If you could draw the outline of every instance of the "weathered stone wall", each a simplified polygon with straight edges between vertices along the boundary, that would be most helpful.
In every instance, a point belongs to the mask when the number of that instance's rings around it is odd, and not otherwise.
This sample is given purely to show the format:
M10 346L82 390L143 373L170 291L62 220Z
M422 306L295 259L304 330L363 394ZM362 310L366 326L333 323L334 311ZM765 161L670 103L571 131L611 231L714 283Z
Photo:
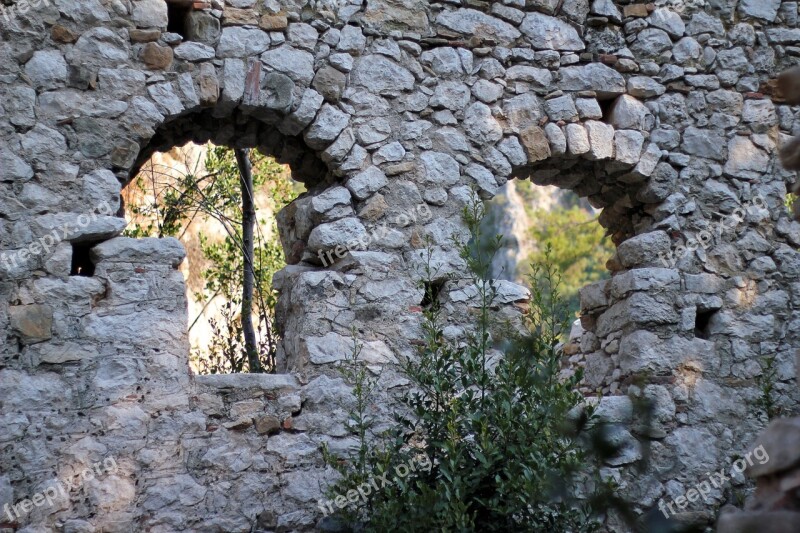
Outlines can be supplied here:
M626 446L608 470L644 509L679 496L708 472L728 468L764 423L758 411L760 359L776 356L776 401L787 410L795 407L794 360L800 267L800 225L790 221L783 206L787 183L796 178L776 165L775 148L798 127L796 109L774 105L763 93L771 77L799 55L798 3L775 0L700 0L659 7L606 0L481 2L244 0L198 2L184 15L161 0L43 0L34 7L10 4L0 14L0 213L0 339L0 503L21 501L112 456L120 468L84 482L66 499L1 519L26 531L298 531L312 529L322 516L315 503L330 473L324 470L318 448L325 441L335 452L355 445L344 424L351 397L335 366L350 351L354 326L387 395L406 383L389 363L413 353L419 327L426 236L434 242L432 262L441 278L464 269L450 239L465 232L459 214L474 186L487 199L512 176L574 190L604 211L600 219L619 245L612 280L586 289L581 347L589 388L610 391L602 409ZM184 281L175 269L184 252L177 242L118 238L125 222L115 216L121 188L149 155L191 141L261 148L290 165L310 192L281 213L282 238L290 264L277 278L282 329L281 376L192 376L188 372ZM441 296L453 336L470 327L469 289L448 281ZM727 486L712 493L713 505L695 503L685 518L703 521L734 493ZM654 428L634 419L628 394L655 399ZM674 257L678 244L725 221L704 247ZM71 266L91 243L94 276L70 276ZM330 266L325 254L357 239L366 245ZM509 314L527 293L508 282L501 292ZM650 465L642 472L624 469L640 457L649 442Z

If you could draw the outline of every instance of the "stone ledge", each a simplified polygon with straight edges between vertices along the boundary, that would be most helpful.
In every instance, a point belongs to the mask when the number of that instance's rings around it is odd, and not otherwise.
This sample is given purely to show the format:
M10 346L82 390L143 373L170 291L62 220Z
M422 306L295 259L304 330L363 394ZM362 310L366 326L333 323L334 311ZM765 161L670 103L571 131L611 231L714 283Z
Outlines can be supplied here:
M253 374L244 373L240 374L221 374L197 376L195 378L197 383L204 388L221 390L232 389L236 390L255 389L259 389L267 391L272 391L289 389L296 391L300 391L300 385L294 376L286 374Z
M99 244L91 250L92 260L97 264L103 262L118 263L122 262L127 263L165 264L177 267L182 262L186 255L185 247L176 238L165 238L161 239L151 238L136 239L125 237L118 237Z

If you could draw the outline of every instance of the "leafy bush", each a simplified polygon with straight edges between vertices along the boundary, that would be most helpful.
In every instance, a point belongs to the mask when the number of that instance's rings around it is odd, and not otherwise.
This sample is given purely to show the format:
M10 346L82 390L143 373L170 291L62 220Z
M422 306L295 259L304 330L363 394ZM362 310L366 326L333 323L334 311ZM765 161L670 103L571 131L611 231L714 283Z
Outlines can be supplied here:
M402 365L413 386L405 396L393 429L379 436L370 434L374 422L358 407L351 415L352 426L361 443L357 456L343 462L325 452L326 458L343 476L329 491L331 500L373 485L363 502L337 511L338 505L329 505L326 513L336 510L338 519L354 528L369 531L555 531L597 531L593 497L612 488L599 481L593 458L582 443L585 425L593 416L591 408L581 409L585 399L577 392L582 373L566 379L560 378L560 344L570 322L558 289L559 277L546 255L543 263L533 265L531 302L524 319L524 331L499 321L491 312L497 288L487 274L501 239L480 236L481 206L465 212L474 239L461 247L462 258L468 263L476 293L475 329L457 343L444 338L441 312L436 303L434 273L427 269L428 306L424 311L424 341L417 358ZM356 344L347 374L355 382L356 406L367 405L375 383L359 361ZM502 346L503 357L492 358L492 348Z

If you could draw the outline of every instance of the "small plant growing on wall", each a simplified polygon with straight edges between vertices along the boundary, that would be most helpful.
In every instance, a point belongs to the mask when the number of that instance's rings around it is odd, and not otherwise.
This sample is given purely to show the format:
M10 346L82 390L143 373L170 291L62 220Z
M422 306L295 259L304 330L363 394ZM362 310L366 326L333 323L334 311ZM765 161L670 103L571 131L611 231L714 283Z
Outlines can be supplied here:
M610 500L606 499L602 509L596 505L599 494L610 498L614 487L602 480L587 446L586 428L594 413L577 390L582 374L561 378L559 343L568 331L569 317L559 291L559 275L548 261L533 265L532 296L521 328L502 322L491 313L497 293L495 283L488 277L491 261L502 241L498 238L486 238L480 234L481 204L464 212L473 238L459 249L471 273L468 280L475 289L473 331L456 340L445 339L436 289L441 284L429 267L423 285L427 290L423 322L424 338L417 357L402 364L411 384L391 430L381 435L371 435L372 420L356 409L350 420L360 443L357 454L342 461L324 450L326 459L342 476L328 492L329 500L321 504L322 512L358 531L596 531L600 526L596 517L607 509ZM367 405L374 383L354 356L349 374L355 384L356 405ZM354 493L360 495L343 506L338 504ZM493 357L500 346L503 357Z

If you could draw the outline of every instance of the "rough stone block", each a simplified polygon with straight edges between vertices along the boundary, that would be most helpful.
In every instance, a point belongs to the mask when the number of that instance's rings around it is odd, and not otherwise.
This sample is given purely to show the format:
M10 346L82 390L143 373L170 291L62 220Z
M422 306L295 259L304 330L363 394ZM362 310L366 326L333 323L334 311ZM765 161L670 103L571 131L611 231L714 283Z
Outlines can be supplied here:
M165 264L176 267L182 262L186 254L185 248L181 242L174 238L156 239L158 238L136 239L124 237L118 237L102 243L92 248L91 252L92 260L97 264L102 262L115 263Z
M661 266L661 257L665 256L669 253L671 246L671 241L666 232L659 230L635 236L625 241L618 246L618 257L624 267L629 267Z
M44 305L23 305L21 306L10 306L9 311L11 328L20 336L20 340L25 344L33 344L52 339L53 310L50 306Z

